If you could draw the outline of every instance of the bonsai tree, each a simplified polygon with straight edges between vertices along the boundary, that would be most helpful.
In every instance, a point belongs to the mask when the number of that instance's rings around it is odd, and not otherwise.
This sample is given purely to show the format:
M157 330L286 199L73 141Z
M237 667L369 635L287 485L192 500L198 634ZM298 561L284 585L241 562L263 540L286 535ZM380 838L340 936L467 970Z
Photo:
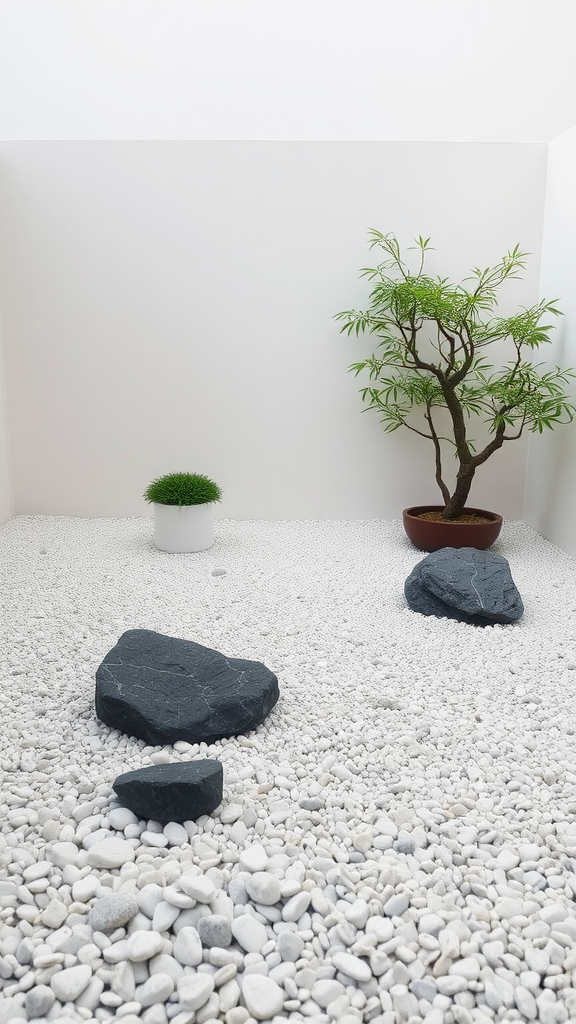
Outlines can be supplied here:
M186 506L220 501L222 494L220 487L208 477L201 474L179 473L172 473L156 479L150 483L143 495L146 501L160 504Z
M423 271L430 240L419 237L413 247L418 254L417 270L411 270L405 262L396 236L371 229L369 247L383 250L385 257L376 267L363 269L360 273L374 283L367 312L348 310L335 316L344 323L340 332L371 333L379 339L375 353L349 367L357 375L366 370L370 383L359 391L367 408L378 410L386 433L404 426L432 442L435 459L435 477L445 503L441 518L452 521L461 517L476 470L507 442L519 438L525 430L540 432L573 419L576 409L568 399L567 388L574 370L546 370L533 363L533 352L550 339L552 324L543 322L544 318L561 315L553 302L542 301L509 317L497 317L499 290L510 279L521 277L526 255L516 246L493 267L473 270L463 284L453 284L446 278L429 276ZM456 482L452 493L446 481L443 466L443 441L453 447L457 465ZM484 354L489 344L507 342L512 354L506 365L492 366ZM487 440L478 448L469 434L471 416L483 422L488 428ZM439 410L447 410L450 436L444 436Z

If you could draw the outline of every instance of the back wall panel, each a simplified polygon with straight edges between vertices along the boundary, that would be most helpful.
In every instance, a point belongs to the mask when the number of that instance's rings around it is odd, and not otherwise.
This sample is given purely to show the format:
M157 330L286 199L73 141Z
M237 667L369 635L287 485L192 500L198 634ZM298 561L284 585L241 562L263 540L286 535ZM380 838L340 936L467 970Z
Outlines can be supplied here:
M91 516L146 515L142 492L152 477L177 469L209 473L226 492L217 514L237 519L395 518L406 504L438 500L428 443L403 431L384 437L375 414L362 415L357 382L345 369L373 349L371 339L341 337L333 313L367 303L368 286L357 270L368 263L367 227L395 231L406 245L418 234L430 235L436 249L430 269L455 277L495 260L517 242L534 254L525 280L510 293L513 303L528 304L536 300L546 166L546 146L538 144L211 142L15 142L0 145L2 244L2 318L15 512ZM518 441L494 457L479 476L472 495L475 503L520 518L525 474L525 445Z

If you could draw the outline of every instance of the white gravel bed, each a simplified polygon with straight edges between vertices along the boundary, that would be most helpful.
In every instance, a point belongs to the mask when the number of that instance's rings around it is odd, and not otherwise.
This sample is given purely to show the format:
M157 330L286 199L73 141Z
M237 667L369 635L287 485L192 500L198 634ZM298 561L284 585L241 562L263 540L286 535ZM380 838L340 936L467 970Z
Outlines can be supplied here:
M546 1024L576 1020L576 618L576 562L521 523L506 523L495 549L507 558L526 609L514 626L476 627L412 613L403 596L404 579L423 556L404 537L400 522L216 522L216 546L197 555L169 555L153 548L151 519L91 520L36 516L15 518L0 529L1 590L0 1022L122 1021L126 1024L252 1024L256 1021L356 1024L489 1024L494 1021L540 1021ZM149 747L96 721L93 704L95 670L123 631L139 627L205 644L231 656L262 660L279 678L281 699L264 725L250 735L210 744ZM137 767L200 757L218 757L224 765L224 802L210 815L183 825L141 821L120 806L110 787L118 774Z

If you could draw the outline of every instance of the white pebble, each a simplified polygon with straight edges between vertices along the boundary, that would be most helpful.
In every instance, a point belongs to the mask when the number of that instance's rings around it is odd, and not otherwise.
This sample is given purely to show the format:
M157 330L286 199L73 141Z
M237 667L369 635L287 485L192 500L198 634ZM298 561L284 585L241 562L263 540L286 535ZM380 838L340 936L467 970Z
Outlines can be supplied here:
M197 876L183 874L179 881L180 886L186 895L199 902L207 904L215 897L216 889L212 881L204 875Z
M372 974L369 964L365 961L351 954L344 952L337 952L332 956L332 961L337 970L340 971L356 981L363 982L367 981L371 978Z
M231 924L232 932L237 941L244 950L249 953L260 953L268 941L268 934L265 927L258 921L250 915L246 914L242 914L234 919Z
M163 1003L167 1001L174 990L174 980L170 975L163 973L155 973L149 978L136 993L138 1000L144 1008L159 1003Z
M179 932L173 944L173 957L183 966L196 966L202 962L203 955L202 946L199 934L195 927L189 926L185 926Z
M139 820L137 816L130 810L124 807L117 807L109 810L107 815L109 827L122 832L129 824L137 824Z
M243 809L242 805L235 803L231 803L223 806L219 816L220 820L223 824L232 824L242 817Z
M41 860L25 868L23 872L23 878L25 882L33 881L44 877L52 871L53 865L49 860Z
M379 943L383 943L389 941L394 934L394 926L392 922L389 918L384 918L379 916L375 916L368 919L365 928L366 935L375 935Z
M214 989L214 982L212 977L207 974L195 974L182 977L177 983L178 997L180 1002L185 1010L195 1011L203 1007L210 997Z
M68 911L65 905L57 898L53 898L41 915L40 919L43 925L50 928L57 929L64 923L68 915Z
M514 991L514 996L517 1008L529 1020L536 1020L538 1016L538 1009L536 1001L533 994L526 988L519 984Z
M282 910L282 919L287 922L292 921L298 921L309 907L311 898L309 892L305 891L301 891L289 899L285 904Z
M159 953L163 946L163 940L161 935L153 931L137 930L128 936L127 941L127 954L129 961L136 962L147 960Z
M165 848L168 844L168 839L164 832L153 832L150 830L145 830L141 833L140 838L142 844L157 848Z
M133 847L128 841L115 838L111 838L100 841L91 846L88 852L88 862L92 867L101 868L116 868L135 860L135 852Z
M266 867L268 859L266 852L261 844L254 844L242 850L239 860L239 865L242 870L253 872L263 871Z
M89 965L77 965L61 971L53 976L50 980L50 985L56 997L63 1003L75 1001L87 986L92 976L92 971Z
M405 913L409 905L409 898L404 894L396 894L387 900L383 907L383 912L390 917L395 916L400 916Z
M163 932L169 930L180 914L180 908L165 901L162 901L156 906L152 920L152 929L157 932Z
M55 866L59 868L63 868L69 864L79 864L82 859L83 854L73 842L56 842L48 849L48 857Z
M242 993L244 1001L249 1012L257 1020L265 1020L279 1014L282 1009L284 1001L283 992L279 985L270 978L259 974L244 974L242 981Z
M98 878L94 875L90 874L79 879L72 884L72 894L73 900L82 903L86 903L100 891L101 884Z
M312 998L320 1007L325 1008L341 996L345 994L345 987L335 979L321 979L314 984L311 990L311 994Z
M265 905L273 905L279 901L281 897L281 888L279 880L274 876L267 872L256 872L247 878L245 884L247 893L254 902Z
M184 826L177 822L168 822L164 827L163 832L167 839L170 846L176 846L181 847L189 843L189 837Z

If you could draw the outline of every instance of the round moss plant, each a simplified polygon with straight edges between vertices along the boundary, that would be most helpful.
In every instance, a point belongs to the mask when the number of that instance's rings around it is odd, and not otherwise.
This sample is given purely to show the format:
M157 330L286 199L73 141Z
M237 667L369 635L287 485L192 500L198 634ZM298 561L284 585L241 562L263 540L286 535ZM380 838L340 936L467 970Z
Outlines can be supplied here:
M172 473L161 477L151 482L144 493L144 498L149 502L166 505L185 506L204 504L219 501L222 495L221 488L212 480L203 474L179 473Z

